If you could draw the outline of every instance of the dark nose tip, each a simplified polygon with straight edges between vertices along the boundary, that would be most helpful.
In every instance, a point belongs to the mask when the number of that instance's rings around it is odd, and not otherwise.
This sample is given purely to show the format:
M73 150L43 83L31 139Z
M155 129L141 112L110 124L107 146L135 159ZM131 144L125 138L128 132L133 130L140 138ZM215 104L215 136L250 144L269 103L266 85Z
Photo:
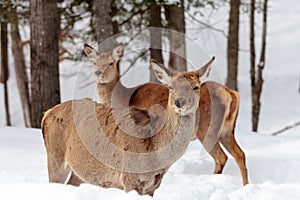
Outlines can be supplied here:
M186 101L185 99L181 98L175 100L175 105L179 108L181 108L185 105Z
M95 75L98 76L103 72L100 71L95 71Z

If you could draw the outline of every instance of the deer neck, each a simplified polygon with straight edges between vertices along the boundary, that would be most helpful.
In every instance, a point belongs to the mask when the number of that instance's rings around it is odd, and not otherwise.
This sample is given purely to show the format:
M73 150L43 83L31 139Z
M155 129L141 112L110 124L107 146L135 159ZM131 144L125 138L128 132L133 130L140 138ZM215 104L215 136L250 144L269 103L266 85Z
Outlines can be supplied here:
M195 126L196 114L197 113L192 113L185 115L181 115L175 112L173 108L168 107L168 111L167 109L168 114L168 118L167 123L169 123L169 126L172 126L174 132L183 132L186 133L182 136L186 137L184 136L194 135L189 133L191 132L194 132L193 127ZM178 133L174 133L176 134Z
M178 151L183 153L189 143L194 136L195 130L196 113L194 113L186 115L180 115L173 110L175 109L173 109L168 106L166 112L165 120L166 118L166 120L162 130L159 134L157 134L153 137L154 141L159 141L154 143L158 146L158 148L167 144L162 144L162 142L166 143L173 142L174 148L177 148L177 152Z
M111 105L112 100L112 96L114 92L120 93L122 94L125 89L125 87L123 86L119 80L119 78L117 75L111 82L105 83L97 83L97 91L98 95L101 100L101 103L109 105ZM121 96L120 98L122 98Z
M176 114L173 109L168 109L167 107L167 112L165 116L165 122L163 128L154 136L150 138L146 139L148 145L147 150L154 156L149 158L147 162L149 166L150 166L154 169L158 169L167 168L177 160L183 155L190 142L194 136L194 130L193 130L195 122L195 114L186 115L184 116Z

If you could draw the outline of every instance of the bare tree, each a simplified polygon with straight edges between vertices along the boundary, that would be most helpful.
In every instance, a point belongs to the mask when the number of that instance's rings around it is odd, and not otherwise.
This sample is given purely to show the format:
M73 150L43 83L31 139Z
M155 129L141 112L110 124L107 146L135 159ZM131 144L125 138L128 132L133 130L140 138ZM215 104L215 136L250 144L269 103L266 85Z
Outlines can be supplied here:
M251 0L250 24L250 40L251 56L250 54L251 62L251 70L250 74L251 78L252 96L252 130L256 132L257 132L258 128L259 117L261 104L260 101L261 94L263 85L263 71L265 64L266 45L267 29L267 12L268 0L264 0L263 7L263 22L262 39L260 59L256 69L255 70L255 65L254 32L254 16L255 4L255 0Z
M24 54L22 45L20 45L21 41L18 25L19 25L17 13L15 8L11 8L11 26L12 50L14 61L15 70L16 74L16 78L21 102L25 124L26 127L31 127L30 106L29 85L28 77L26 71L26 67Z
M32 127L40 127L43 114L46 110L61 102L60 101L59 70L58 66L59 60L58 36L59 24L59 15L56 1L40 0L30 0L30 10L31 14L30 18L31 44L30 48L31 52L31 123Z
M174 33L176 32L171 32L169 36L170 44L170 52L169 67L171 67L179 71L186 71L187 67L186 66L186 53L185 36L184 38L185 31L184 0L180 0L180 5L166 5L165 8L166 19L168 22L168 28L177 31L182 34Z
M163 63L162 48L162 34L161 29L150 29L150 44L151 42L150 55L152 59L154 59L160 63ZM155 1L150 5L150 11L149 9L150 17L150 27L162 28L161 8L160 4L159 6ZM154 75L152 70L150 70L150 81L155 82L157 81L155 76Z
M113 40L110 40L104 41L113 35L114 25L113 23L111 13L112 15L112 8L113 0L97 0L99 1L94 1L94 28L96 31L96 37L98 44L102 43L101 45L98 45L98 51L101 52L111 52L114 44L113 45ZM104 43L101 42L105 41Z
M255 60L256 56L255 49L255 27L254 29L255 21L255 0L251 0L250 5L250 75L251 85L252 99L255 92L254 90L255 86ZM253 99L252 100L253 103Z
M228 32L227 49L227 66L228 72L227 76L226 85L230 88L237 91L238 89L237 83L238 63L238 58L239 38L239 16L240 0L231 0L230 3L230 7L229 28Z
M1 60L0 65L0 82L4 84L4 100L5 106L6 124L7 126L11 126L8 98L8 94L7 81L9 76L8 61L8 48L7 42L8 44L7 33L7 23L5 22L1 22L1 29L0 36L1 44L0 42L1 47L0 52L1 50L0 56Z

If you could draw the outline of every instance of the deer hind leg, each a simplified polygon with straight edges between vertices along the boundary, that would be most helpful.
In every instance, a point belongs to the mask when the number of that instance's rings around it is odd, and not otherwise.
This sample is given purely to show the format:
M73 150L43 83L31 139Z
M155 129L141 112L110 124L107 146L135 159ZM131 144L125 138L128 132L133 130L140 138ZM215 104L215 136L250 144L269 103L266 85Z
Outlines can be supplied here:
M240 169L243 181L243 185L245 185L249 183L248 178L245 155L244 153L235 140L233 132L225 132L227 133L222 133L220 140L221 143L234 158Z
M71 169L69 167L65 162L65 160L56 155L49 155L48 153L48 170L49 182L61 183L64 184L69 175Z
M217 142L216 141L214 145L210 144L210 146L207 141L207 139L204 143L204 137L201 133L200 130L197 134L197 136L198 140L202 143L207 152L211 155L215 162L215 165L214 174L221 174L225 165L227 161L227 156L222 149L219 143Z
M205 136L208 134L204 134L202 133L206 131L198 131L197 136L198 139L201 143L205 149L211 156L214 159L215 163L215 167L214 174L221 174L226 163L227 159L227 157L220 145L218 141L217 143L218 138L210 137L210 139L208 139L209 136L207 137L205 141L204 142ZM208 141L211 140L213 141Z
M227 161L227 156L224 152L220 146L218 142L215 145L209 153L213 158L215 162L215 167L214 174L221 174L225 165Z
M73 172L71 172L71 176L67 183L68 184L76 186L78 186L82 183L85 183Z

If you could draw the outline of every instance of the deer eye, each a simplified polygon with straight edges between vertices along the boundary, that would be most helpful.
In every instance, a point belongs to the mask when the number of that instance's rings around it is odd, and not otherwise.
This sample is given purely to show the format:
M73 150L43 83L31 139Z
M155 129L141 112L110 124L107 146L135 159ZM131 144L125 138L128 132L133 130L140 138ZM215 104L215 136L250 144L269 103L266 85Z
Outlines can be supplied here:
M112 66L113 64L113 62L109 63L109 66Z
M199 88L199 86L196 86L192 89L194 90L198 90Z

